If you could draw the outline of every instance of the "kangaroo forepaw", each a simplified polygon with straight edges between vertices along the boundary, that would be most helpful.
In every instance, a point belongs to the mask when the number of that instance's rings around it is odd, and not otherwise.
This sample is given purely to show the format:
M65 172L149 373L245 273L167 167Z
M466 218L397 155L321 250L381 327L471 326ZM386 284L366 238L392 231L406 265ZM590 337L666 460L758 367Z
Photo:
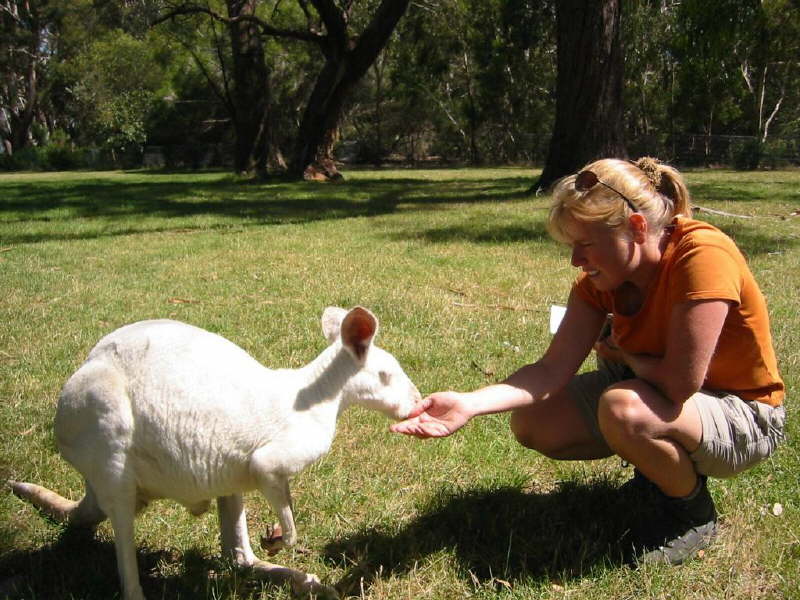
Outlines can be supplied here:
M260 547L268 552L268 556L273 556L283 549L291 547L296 553L303 554L309 554L312 550L296 544L291 545L286 543L282 533L282 527L277 523L267 527L266 533L260 537Z
M260 537L260 545L262 549L266 550L269 556L272 556L276 554L282 549L286 547L286 545L283 538L281 525L275 524L268 527L266 533Z

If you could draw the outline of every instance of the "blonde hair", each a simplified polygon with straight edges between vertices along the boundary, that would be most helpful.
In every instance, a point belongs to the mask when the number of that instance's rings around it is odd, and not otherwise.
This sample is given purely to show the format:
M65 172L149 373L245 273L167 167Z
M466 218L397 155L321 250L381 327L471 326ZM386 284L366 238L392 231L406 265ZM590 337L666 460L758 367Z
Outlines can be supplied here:
M632 210L619 194L626 196L646 220L651 231L660 232L677 216L691 216L690 194L681 174L674 168L650 157L643 157L634 162L616 159L602 159L586 165L582 170L592 171L604 185L598 184L585 191L576 190L575 185L576 174L566 176L555 183L552 190L552 204L547 225L552 238L567 243L572 241L565 227L568 218L583 222L600 222L613 229L619 229L627 225Z

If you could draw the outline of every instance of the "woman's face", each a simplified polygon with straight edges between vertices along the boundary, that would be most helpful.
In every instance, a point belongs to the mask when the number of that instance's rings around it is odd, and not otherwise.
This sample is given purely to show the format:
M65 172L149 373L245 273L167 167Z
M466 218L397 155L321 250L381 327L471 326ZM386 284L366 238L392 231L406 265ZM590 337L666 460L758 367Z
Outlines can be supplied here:
M594 286L600 291L611 291L632 278L637 265L638 255L635 242L621 230L611 229L601 223L592 223L582 222L569 217L565 229L572 241L571 245L572 249L571 264L585 272Z

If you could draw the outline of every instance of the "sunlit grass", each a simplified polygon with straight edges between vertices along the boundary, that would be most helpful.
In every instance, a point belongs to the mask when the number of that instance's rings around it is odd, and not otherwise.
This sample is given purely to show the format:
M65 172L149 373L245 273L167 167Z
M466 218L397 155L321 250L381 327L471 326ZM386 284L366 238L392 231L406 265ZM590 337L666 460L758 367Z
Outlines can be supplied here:
M177 318L226 335L269 366L301 366L324 347L318 319L325 305L368 305L381 319L380 344L395 354L424 393L445 388L468 389L493 381L540 355L547 343L547 308L564 300L574 275L567 252L548 239L544 226L548 198L527 195L532 173L524 169L354 171L343 184L251 183L223 173L51 173L0 176L0 457L0 476L39 482L74 497L81 491L80 477L56 454L51 427L54 403L60 386L101 336L126 322L155 317ZM614 461L558 464L515 445L503 415L478 419L453 438L428 443L389 435L385 419L357 408L344 414L331 453L295 479L293 490L302 543L314 552L279 555L278 560L313 572L351 597L393 600L399 598L796 598L800 573L800 461L792 408L800 370L800 218L791 214L799 208L800 172L696 171L687 175L698 205L738 216L698 213L734 236L749 258L771 307L775 342L788 389L790 439L774 459L737 479L711 484L724 523L720 540L702 559L679 569L624 567L609 548L626 522L614 502L614 487L629 475ZM0 495L0 598L9 580L20 598L107 598L119 592L110 528L103 526L95 542L68 537L10 494ZM287 590L248 581L219 561L215 516L193 519L173 503L160 502L137 521L143 587L150 598L288 598ZM264 501L254 494L249 500L253 537L275 519Z

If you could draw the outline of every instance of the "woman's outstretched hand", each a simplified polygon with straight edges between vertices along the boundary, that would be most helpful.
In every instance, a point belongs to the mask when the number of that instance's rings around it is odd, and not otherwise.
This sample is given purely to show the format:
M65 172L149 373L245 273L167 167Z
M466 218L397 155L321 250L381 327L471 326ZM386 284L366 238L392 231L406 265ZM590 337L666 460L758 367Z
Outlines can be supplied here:
M437 392L423 399L421 403L415 408L406 420L389 426L392 432L415 436L420 438L445 437L455 432L468 422L472 415L467 408L461 393L451 392Z

